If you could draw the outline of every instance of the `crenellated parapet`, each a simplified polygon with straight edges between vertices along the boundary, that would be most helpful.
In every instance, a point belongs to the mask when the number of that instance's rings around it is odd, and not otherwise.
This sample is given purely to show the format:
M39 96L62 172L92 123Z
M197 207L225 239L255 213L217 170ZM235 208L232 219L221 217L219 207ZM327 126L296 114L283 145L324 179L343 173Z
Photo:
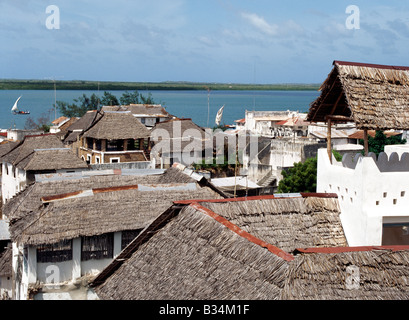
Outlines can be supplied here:
M384 152L380 153L378 157L376 157L376 154L370 152L367 157L371 157L374 161L380 172L409 172L409 153L407 152L400 155L396 152L393 152L388 155L388 154ZM359 153L355 154L350 153L343 155L342 162L342 166L346 168L355 169L357 164L363 157L363 155ZM340 165L340 163L337 164Z

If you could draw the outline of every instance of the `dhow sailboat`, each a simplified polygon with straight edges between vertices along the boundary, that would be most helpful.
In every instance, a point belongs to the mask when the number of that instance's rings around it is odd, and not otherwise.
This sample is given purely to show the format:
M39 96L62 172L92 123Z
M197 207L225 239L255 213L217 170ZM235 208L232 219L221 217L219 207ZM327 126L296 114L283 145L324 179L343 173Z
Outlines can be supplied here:
M30 112L28 111L21 111L19 110L17 105L20 99L21 99L21 95L16 101L13 106L11 110L13 114L30 114Z

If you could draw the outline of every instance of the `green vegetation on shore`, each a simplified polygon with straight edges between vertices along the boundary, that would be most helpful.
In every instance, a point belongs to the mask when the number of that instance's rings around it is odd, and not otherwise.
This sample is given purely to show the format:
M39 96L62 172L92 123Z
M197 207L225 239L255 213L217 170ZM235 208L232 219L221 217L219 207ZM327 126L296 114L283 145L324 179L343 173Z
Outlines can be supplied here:
M319 90L319 84L245 84L223 83L208 83L186 82L138 82L90 81L72 80L68 81L58 80L55 82L58 90L107 90L111 91L116 90L177 90L207 90L207 88L214 90L302 90ZM0 79L0 90L54 90L54 80L34 80L12 79Z

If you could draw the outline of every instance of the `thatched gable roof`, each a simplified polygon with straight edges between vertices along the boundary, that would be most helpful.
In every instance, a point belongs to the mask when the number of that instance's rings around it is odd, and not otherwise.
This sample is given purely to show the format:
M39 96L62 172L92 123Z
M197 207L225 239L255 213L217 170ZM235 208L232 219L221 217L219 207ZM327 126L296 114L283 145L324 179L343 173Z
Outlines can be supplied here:
M162 105L158 105L138 104L129 104L131 105L125 107L135 116L140 115L146 115L165 118L172 117L166 110Z
M31 245L48 244L84 236L91 236L120 231L143 229L171 205L173 201L180 199L188 199L214 197L219 197L208 188L202 188L194 189L174 184L170 185L148 185L148 187L159 190L138 190L142 187L138 185L126 188L115 188L106 191L102 190L84 190L82 195L71 197L64 195L68 199L59 199L53 202L45 197L44 204L38 210L28 215L23 219L15 220L10 223L10 231L12 240L16 242Z
M390 66L334 61L334 67L329 75L320 88L321 94L311 105L307 119L307 121L318 122L322 122L326 121L326 116L342 116L353 119L358 129L363 129L386 130L390 129L405 130L409 129L409 67Z
M102 114L96 110L93 110L86 113L79 119L71 124L66 130L67 131L66 136L64 140L64 143L69 144L77 141L78 137L84 132L87 130L102 117Z
M88 167L87 163L78 157L73 153L71 149L65 148L59 149L51 149L35 150L32 156L25 158L28 160L26 165L24 166L24 170L39 171L49 170L51 169L55 170L68 169L87 169Z
M205 130L200 127L194 123L191 119L181 119L178 118L166 121L157 123L156 124L153 129L153 133L157 132L158 136L161 137L160 135L162 130L166 131L169 135L169 139L179 139L183 137L187 137L192 136L196 138L202 137L203 140L208 137L206 134Z
M96 110L92 110L85 113L83 116L68 127L67 130L71 132L79 130L85 131L101 118L101 113Z
M244 300L265 299L276 299L280 294L288 265L288 261L277 254L274 249L247 234L221 217L206 211L204 207L188 205L182 209L175 207L166 211L136 238L94 281L95 290L101 299L110 300L209 300L240 299Z
M134 230L143 228L170 206L175 200L201 198L220 198L219 194L206 187L199 186L195 181L187 183L162 183L170 178L165 174L150 176L119 176L113 177L97 176L87 179L52 182L36 183L17 197L6 204L4 208L4 214L10 218L10 230L12 241L35 245L46 243L52 243L81 236L88 236L127 230ZM65 193L57 193L53 186L60 190L64 187ZM171 169L169 175L174 174Z
M11 277L12 275L12 250L11 246L9 246L1 253L0 254L0 277Z
M66 180L62 180L38 182L32 184L4 204L3 213L9 220L19 219L35 211L43 205L41 198L70 193L82 190L87 190L93 188L105 188L126 186L130 186L140 184L154 184L177 183L192 183L196 181L176 168L169 168L162 174L156 175L121 175L117 174L99 175L92 175L88 177L75 178Z
M248 201L230 201L232 200L202 203L202 205L222 216L241 228L266 242L271 244L289 253L300 247L339 247L348 246L340 218L340 209L337 198L332 196L324 197L305 196L292 198L250 197Z
M0 161L2 157L8 153L20 143L21 142L15 141L6 141L2 143L0 143Z
M89 129L84 133L83 137L88 137L96 139L120 140L123 139L134 139L149 138L150 134L149 130L137 119L129 112L104 112L101 118Z
M94 281L98 295L103 299L277 299L281 293L283 277L287 276L286 269L294 257L288 253L294 251L298 245L345 245L346 242L339 219L339 205L333 195L309 195L305 194L298 198L276 198L269 196L214 200L177 201L174 206L166 211L127 247L116 260L101 273Z
M60 149L64 149L64 145L56 135L52 134L46 134L48 135L26 136L24 140L13 149L3 156L2 160L24 170L53 170L62 169L83 168L87 167L86 163L76 157L72 152L68 153L69 150L65 151L61 151Z
M150 117L169 118L173 117L166 110L162 105L158 104L159 105L145 104L129 104L131 105L111 106L104 106L100 109L103 111L130 111L134 116L139 117Z
M289 267L287 280L280 299L291 300L409 300L409 247L404 248L382 247L342 248L341 249L327 248L325 250L313 249L301 250Z

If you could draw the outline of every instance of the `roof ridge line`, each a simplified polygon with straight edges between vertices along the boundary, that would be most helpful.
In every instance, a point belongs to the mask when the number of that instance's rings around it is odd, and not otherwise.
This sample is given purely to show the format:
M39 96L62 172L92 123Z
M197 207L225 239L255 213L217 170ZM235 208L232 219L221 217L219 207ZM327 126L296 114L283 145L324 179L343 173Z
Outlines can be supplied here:
M240 236L255 244L267 249L272 253L281 258L287 261L290 261L294 260L294 256L264 241L245 231L239 227L223 217L219 215L213 211L203 206L197 202L191 202L190 206L203 213L209 216L226 227Z

